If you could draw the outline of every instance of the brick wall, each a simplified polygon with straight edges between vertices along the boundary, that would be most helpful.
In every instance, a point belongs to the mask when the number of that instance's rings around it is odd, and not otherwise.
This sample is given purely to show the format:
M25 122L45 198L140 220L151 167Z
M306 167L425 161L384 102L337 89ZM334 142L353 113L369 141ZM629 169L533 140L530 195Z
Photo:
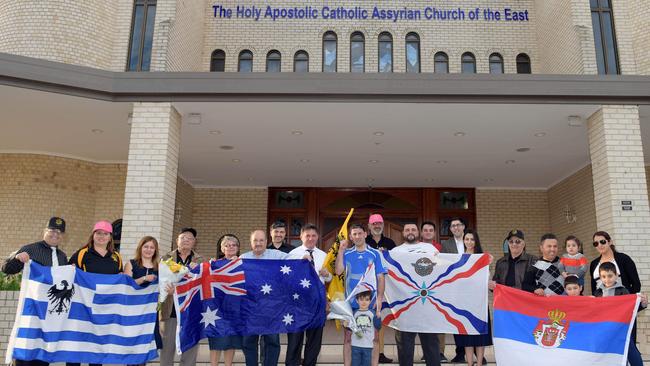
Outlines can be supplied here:
M175 247L174 243L180 230L185 227L193 227L194 188L190 184L178 176L176 190L176 203L174 215L174 228L172 234L172 241L167 243L160 243L161 248L161 252L165 253Z
M204 1L188 0L177 0L176 13L171 25L169 45L166 68L167 71L202 71L203 34L204 30Z
M230 233L235 234L240 240L242 244L241 251L244 252L250 250L249 234L253 229L266 229L268 194L267 188L195 188L194 195L193 223L198 232L198 242L197 247L200 253L213 258L216 254L216 242L223 234Z
M7 349L9 337L15 321L15 317L18 304L18 299L19 291L0 291L0 354L4 355Z
M545 190L479 189L476 192L476 203L477 227L483 247L498 259L503 253L502 244L508 232L514 228L521 229L525 234L527 252L537 255L539 251L538 246L541 235L550 231L548 196Z

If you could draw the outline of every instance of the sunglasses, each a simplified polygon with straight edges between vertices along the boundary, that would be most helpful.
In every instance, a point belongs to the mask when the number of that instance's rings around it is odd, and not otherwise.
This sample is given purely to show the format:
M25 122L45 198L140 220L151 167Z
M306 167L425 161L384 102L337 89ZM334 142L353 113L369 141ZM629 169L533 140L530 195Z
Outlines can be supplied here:
M517 244L517 245L522 243L522 240L518 239L514 239L516 240L509 240L508 242L511 244Z
M598 241L594 241L593 244L594 247L598 247L599 243L600 245L604 245L608 243L608 241L604 239L602 239Z

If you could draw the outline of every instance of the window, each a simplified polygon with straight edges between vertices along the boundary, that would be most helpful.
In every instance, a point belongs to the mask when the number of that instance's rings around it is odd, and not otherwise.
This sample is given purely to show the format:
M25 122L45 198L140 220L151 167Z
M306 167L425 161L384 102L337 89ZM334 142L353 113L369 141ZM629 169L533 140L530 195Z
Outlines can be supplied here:
M503 57L498 53L494 53L490 55L489 59L489 63L490 73L493 74L503 74L504 72L504 66Z
M528 55L524 53L520 53L522 54L517 55L516 59L517 69L517 73L520 74L531 74L531 64L530 59Z
M409 33L406 37L406 72L411 73L420 73L420 40L419 36L415 33Z
M437 73L449 73L449 64L448 55L444 52L437 52L434 56L434 72Z
M610 0L590 0L592 24L593 28L595 44L598 72L600 74L620 74L617 47L615 36L615 32L612 8Z
M350 72L356 72L363 73L365 70L365 40L364 35L360 32L355 32L351 34L350 43Z
M224 72L225 68L225 53L223 50L217 49L212 52L211 57L210 71L213 72Z
M324 34L323 39L323 59L322 72L337 72L337 37L335 32L329 31Z
M384 32L379 35L378 40L378 72L382 73L385 72L393 72L393 39L391 34L387 32Z
M468 52L467 52L462 55L461 60L461 73L476 73L476 61L475 57L472 53Z
M275 50L271 50L267 55L266 64L266 72L281 72L281 55L279 51Z
M247 72L252 72L253 68L253 53L248 50L244 50L240 52L239 57L238 68L238 72L246 73Z
M294 56L294 66L293 71L296 72L309 72L309 56L307 52L302 50L301 51L297 51Z
M127 71L149 71L150 66L156 8L156 0L136 0L134 4L130 39L128 60Z

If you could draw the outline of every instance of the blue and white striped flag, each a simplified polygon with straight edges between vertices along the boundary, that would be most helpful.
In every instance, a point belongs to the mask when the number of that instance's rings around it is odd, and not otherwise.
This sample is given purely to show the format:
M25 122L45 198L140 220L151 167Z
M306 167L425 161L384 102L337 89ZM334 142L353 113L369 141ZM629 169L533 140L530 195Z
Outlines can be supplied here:
M32 261L24 268L15 323L9 341L6 357L7 364L13 358L21 360L41 360L47 362L70 362L112 364L141 364L157 357L154 333L158 292L158 286L152 285L142 288L129 276L86 273L73 266L45 267Z

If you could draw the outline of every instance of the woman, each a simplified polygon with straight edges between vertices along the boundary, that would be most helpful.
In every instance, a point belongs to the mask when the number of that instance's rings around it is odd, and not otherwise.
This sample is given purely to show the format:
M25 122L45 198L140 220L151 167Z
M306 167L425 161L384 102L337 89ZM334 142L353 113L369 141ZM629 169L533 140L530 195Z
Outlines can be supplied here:
M492 340L489 312L488 313L487 334L475 335L454 335L455 343L457 347L464 347L465 351L465 357L469 366L473 366L474 362L479 366L483 365L485 351L485 347L493 345ZM478 233L468 228L464 234L463 241L465 248L465 254L480 254L484 253L481 246ZM476 355L476 361L473 360L474 355Z
M74 253L70 258L69 263L86 272L104 274L115 274L122 273L123 269L121 256L116 252L112 235L113 231L111 222L105 221L99 221L94 225L93 230L86 244ZM81 365L78 363L67 363L68 366L76 366ZM88 366L101 366L101 364L91 364Z
M139 241L135 254L135 258L126 263L124 270L125 274L130 276L134 279L136 283L142 287L146 287L158 278L159 245L157 241L154 237L146 236ZM154 330L154 337L157 349L162 349L162 340L158 322L158 312Z
M226 336L224 337L209 337L208 340L209 341L210 357L211 366L218 366L221 352L224 351L224 364L227 366L232 366L235 350L236 349L242 349L242 336ZM220 238L218 245L219 249L216 254L218 258L221 252L224 255L222 259L218 259L217 263L222 265L232 260L236 260L238 257L240 245L238 238L235 235L227 234Z

